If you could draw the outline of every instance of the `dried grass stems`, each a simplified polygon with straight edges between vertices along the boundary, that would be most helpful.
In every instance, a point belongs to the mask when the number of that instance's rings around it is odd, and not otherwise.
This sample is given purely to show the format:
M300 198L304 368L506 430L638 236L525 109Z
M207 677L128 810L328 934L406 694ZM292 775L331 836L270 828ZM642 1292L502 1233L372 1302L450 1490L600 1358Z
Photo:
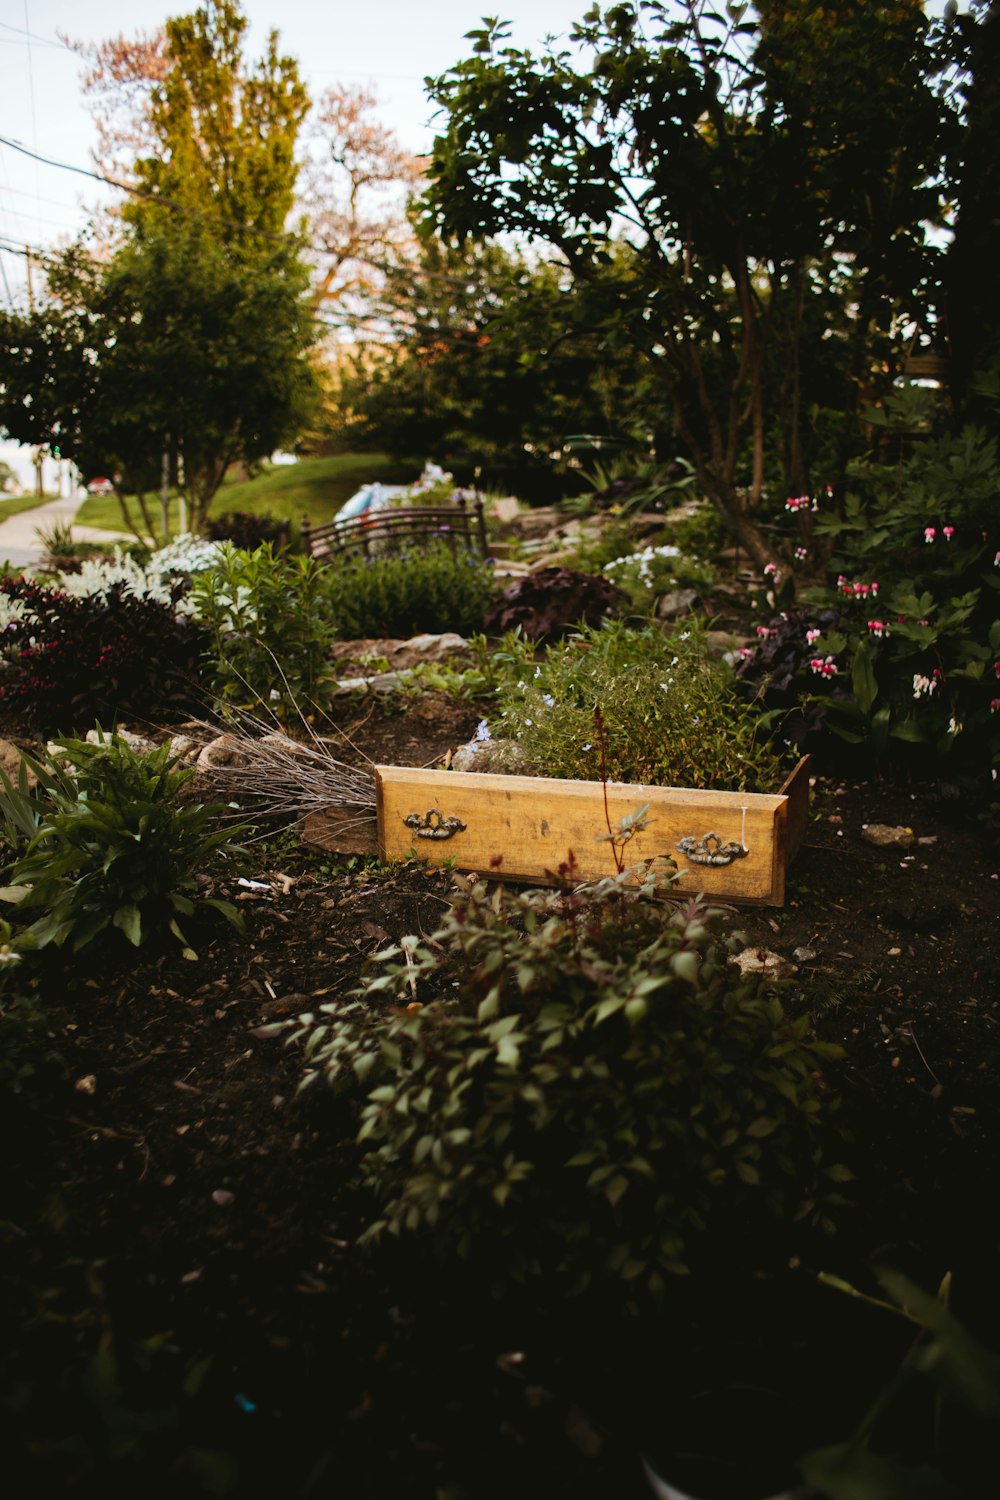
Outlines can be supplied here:
M297 739L285 731L274 718L265 718L246 710L229 711L223 738L206 747L198 761L205 788L218 800L237 804L240 813L251 812L270 821L293 822L311 813L333 809L344 811L343 829L368 824L376 813L375 777L370 762L361 766L347 764L334 755L331 743L352 744L348 737L339 730L335 739L319 735L300 710L298 718L306 737Z

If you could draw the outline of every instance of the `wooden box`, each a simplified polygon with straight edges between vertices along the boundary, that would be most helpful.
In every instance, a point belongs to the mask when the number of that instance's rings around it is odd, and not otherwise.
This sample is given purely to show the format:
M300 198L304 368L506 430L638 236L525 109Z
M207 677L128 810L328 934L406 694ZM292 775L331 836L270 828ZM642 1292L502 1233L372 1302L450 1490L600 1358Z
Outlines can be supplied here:
M644 828L623 847L625 866L667 854L680 870L679 892L702 892L732 902L783 905L786 872L803 839L808 811L809 757L802 759L774 795L597 783L543 778L376 766L377 820L348 828L335 810L305 818L301 833L307 842L351 852L377 851L382 859L404 857L414 851L434 864L452 861L457 869L525 883L557 884L570 866L572 881L592 880L616 873L614 851L607 839L608 821L616 831L621 819L648 803Z

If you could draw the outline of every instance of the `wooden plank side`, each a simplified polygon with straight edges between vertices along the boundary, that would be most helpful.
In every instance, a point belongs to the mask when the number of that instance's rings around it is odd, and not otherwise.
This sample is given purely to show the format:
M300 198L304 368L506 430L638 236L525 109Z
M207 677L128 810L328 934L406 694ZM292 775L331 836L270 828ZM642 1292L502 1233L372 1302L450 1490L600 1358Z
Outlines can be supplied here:
M571 879L595 879L615 873L614 854L604 835L608 833L601 783L377 766L376 771L380 853L384 858L403 857L412 849L436 864L453 859L458 869L478 871L513 880L554 881L561 867L572 866ZM780 794L756 794L608 784L607 810L613 829L626 816L648 802L647 827L624 847L626 865L668 854L682 872L681 891L704 891L721 898L760 903L780 903L784 874L784 823L787 798ZM726 864L700 864L676 847L682 839L700 840L714 834L719 843L745 845L749 854ZM439 826L450 818L465 826L447 837L430 837L416 823Z
M808 822L810 788L809 783L812 758L808 755L801 758L779 789L779 793L788 797L787 857L785 863L786 869L790 866L803 843Z
M302 843L340 853L377 855L379 847L376 816L362 818L358 815L335 807L307 814L300 819L297 830Z

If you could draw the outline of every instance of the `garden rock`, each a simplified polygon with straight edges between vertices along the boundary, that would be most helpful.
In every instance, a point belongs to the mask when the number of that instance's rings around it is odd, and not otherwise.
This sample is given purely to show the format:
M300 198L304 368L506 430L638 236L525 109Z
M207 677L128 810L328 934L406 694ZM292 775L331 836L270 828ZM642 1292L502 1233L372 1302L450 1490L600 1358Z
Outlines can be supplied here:
M457 749L451 758L451 770L466 772L482 772L508 774L519 774L527 770L528 758L522 746L515 740L491 739L485 741L473 740Z
M910 848L916 841L913 831L910 827L886 825L874 823L863 825L861 835L864 841L877 847L887 847Z
M394 671L416 666L423 662L437 664L461 655L469 650L469 643L464 637L454 632L446 632L438 634L424 633L406 639L392 638L373 638L342 643L337 649L340 659L361 662L366 658L384 659Z
M791 978L798 972L797 966L779 954L763 947L748 947L729 959L729 966L739 969L743 978L752 975L763 975L766 979L777 980Z
M657 603L656 616L661 619L670 619L688 613L699 601L699 595L696 590L689 588L681 588L670 592L662 596Z
M156 748L155 743L147 738L119 726L112 732L138 754L148 754ZM97 744L109 738L109 732L92 729L87 732L85 738L88 743Z

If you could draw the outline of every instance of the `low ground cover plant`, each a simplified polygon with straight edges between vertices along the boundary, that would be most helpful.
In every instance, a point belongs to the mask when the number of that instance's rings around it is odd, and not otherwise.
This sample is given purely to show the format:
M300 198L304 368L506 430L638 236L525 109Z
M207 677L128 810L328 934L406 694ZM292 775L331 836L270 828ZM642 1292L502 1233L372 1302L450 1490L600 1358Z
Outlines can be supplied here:
M538 774L580 779L757 791L774 791L779 779L780 755L764 741L755 712L738 698L731 667L709 654L702 634L694 622L668 635L653 625L636 631L617 621L583 629L532 662L525 654L498 688L498 711L487 723L491 737L518 741L526 756L525 769Z
M102 936L118 933L134 947L169 933L182 944L186 956L194 957L180 924L201 909L214 909L239 927L239 913L227 902L200 894L198 879L212 862L236 851L231 832L220 832L214 824L215 808L179 802L177 795L195 771L180 767L168 744L145 754L138 753L121 736L99 734L96 744L63 736L37 758L24 757L37 779L37 787L29 794L24 776L17 786L0 770L0 816L16 856L4 871L0 899L11 904L24 926L19 942L35 949L52 945L78 952Z
M474 555L444 544L399 554L367 557L356 553L326 566L324 582L336 636L341 639L406 637L421 633L453 631L467 636L481 629L485 611L497 592L493 569Z
M356 999L303 1019L308 1077L366 1093L359 1136L363 1176L380 1206L366 1236L428 1234L444 1255L472 1256L502 1278L544 1276L573 1289L620 1279L638 1291L659 1294L670 1276L684 1271L739 1222L741 1253L761 1228L773 1235L776 1220L822 1217L847 1171L822 1162L822 1145L836 1103L820 1072L839 1050L810 1039L808 1018L726 964L739 942L721 931L721 916L696 901L675 908L663 901L663 880L651 873L637 889L619 876L585 889L489 897L482 883L460 882L461 895L436 932L424 939L410 937L378 954Z

